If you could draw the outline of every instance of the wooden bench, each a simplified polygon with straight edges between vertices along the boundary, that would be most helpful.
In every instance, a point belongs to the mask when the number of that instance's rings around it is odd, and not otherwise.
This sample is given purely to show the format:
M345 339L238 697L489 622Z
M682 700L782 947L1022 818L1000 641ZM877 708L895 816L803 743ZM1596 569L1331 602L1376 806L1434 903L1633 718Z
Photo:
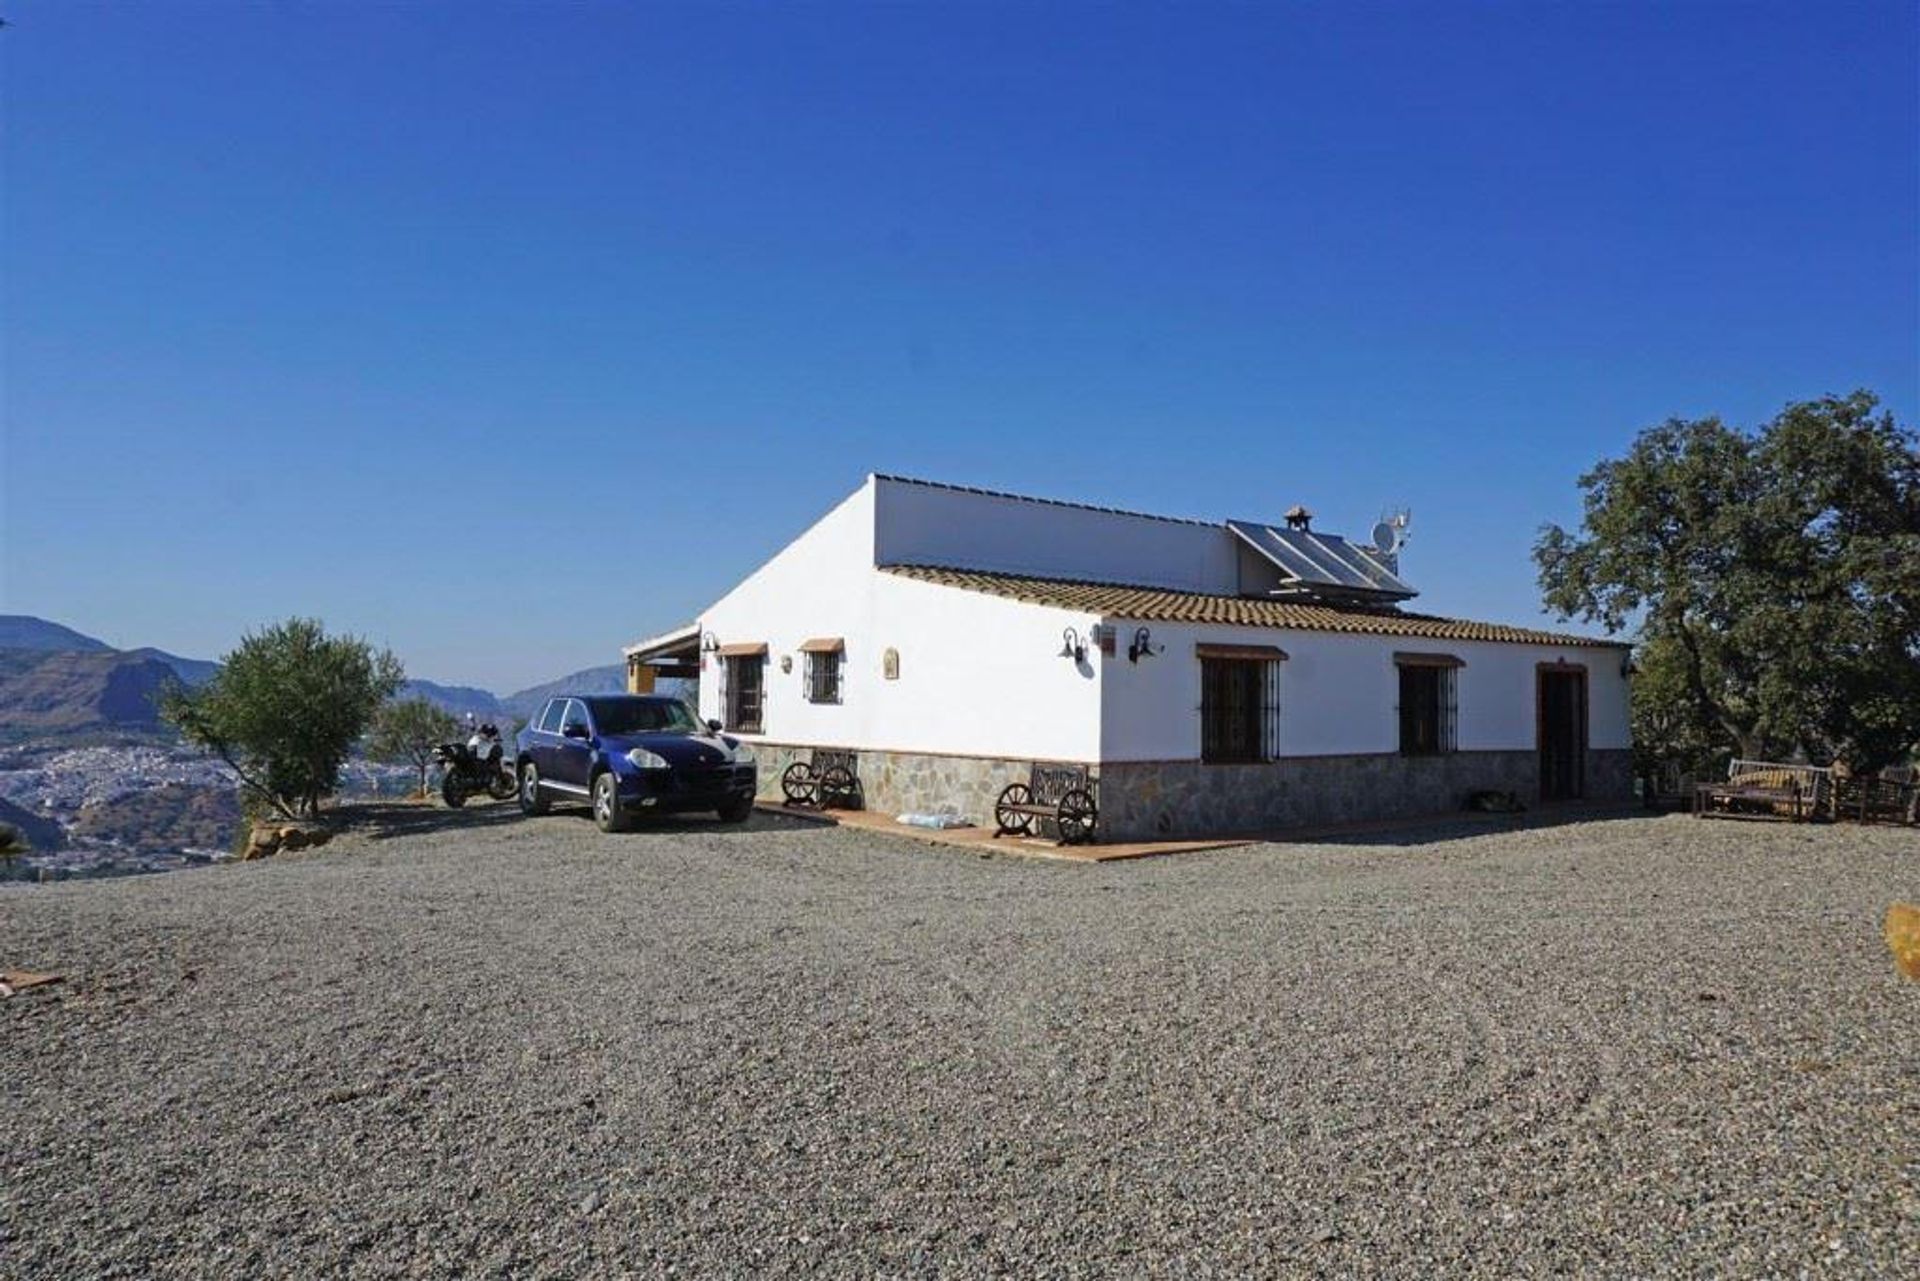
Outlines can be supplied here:
M1031 834L1036 822L1052 822L1062 844L1073 845L1092 841L1097 823L1097 808L1088 769L1083 765L1045 765L1037 763L1031 765L1028 782L1011 784L1001 791L995 805L996 836Z
M1731 762L1725 783L1706 783L1695 786L1694 817L1778 818L1796 822L1826 816L1833 797L1831 771L1817 766L1741 760Z
M821 809L831 807L862 809L862 791L857 771L857 753L851 750L814 748L808 760L791 763L782 774L781 783L785 805Z
M1799 822L1806 815L1799 783L1789 780L1781 786L1739 785L1728 783L1706 783L1696 785L1693 813L1696 818L1720 817L1773 818Z

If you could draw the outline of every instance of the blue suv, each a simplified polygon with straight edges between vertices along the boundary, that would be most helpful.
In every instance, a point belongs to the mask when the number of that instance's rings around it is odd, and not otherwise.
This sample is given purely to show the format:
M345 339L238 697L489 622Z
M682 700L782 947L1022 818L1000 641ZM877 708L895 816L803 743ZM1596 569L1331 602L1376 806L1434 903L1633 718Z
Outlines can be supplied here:
M597 827L610 833L626 829L635 817L647 813L714 811L723 822L738 823L750 817L757 784L757 763L749 745L721 733L719 721L702 724L685 703L670 697L623 695L556 696L517 736L515 758L521 810L528 815L544 814L555 797L589 801Z

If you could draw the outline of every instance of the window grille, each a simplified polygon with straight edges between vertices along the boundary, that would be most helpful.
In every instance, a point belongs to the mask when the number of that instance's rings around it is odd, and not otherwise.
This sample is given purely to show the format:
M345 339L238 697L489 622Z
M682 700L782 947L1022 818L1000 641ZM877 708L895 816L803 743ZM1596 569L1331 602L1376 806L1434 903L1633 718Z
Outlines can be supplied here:
M762 714L763 656L755 654L728 656L725 661L725 686L726 728L734 732L757 733L762 732Z
M1276 661L1269 661L1264 664L1264 712L1260 760L1269 761L1276 759L1278 755L1280 720L1280 664Z
M1271 760L1278 737L1278 662L1269 660L1202 656L1202 698L1200 710L1203 761L1215 763L1253 763Z
M1400 750L1403 755L1423 755L1442 754L1456 750L1458 714L1457 667L1404 662L1398 667L1399 689L1398 713Z
M809 702L820 704L836 704L842 701L841 677L842 655L839 651L807 652L805 674Z

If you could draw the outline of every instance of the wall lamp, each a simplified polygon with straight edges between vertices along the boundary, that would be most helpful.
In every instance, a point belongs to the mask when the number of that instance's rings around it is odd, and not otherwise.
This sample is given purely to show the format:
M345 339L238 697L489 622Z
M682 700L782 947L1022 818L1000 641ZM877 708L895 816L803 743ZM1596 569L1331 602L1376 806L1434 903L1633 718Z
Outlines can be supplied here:
M700 648L703 652L710 653L717 652L721 645L716 634L709 631L702 634Z
M1152 645L1150 629L1144 626L1136 629L1131 640L1128 651L1129 662L1136 663L1143 657L1149 657L1163 652L1164 646L1156 647Z
M1063 647L1057 656L1071 659L1077 663L1084 662L1087 655L1087 645L1075 629L1070 626L1063 630Z

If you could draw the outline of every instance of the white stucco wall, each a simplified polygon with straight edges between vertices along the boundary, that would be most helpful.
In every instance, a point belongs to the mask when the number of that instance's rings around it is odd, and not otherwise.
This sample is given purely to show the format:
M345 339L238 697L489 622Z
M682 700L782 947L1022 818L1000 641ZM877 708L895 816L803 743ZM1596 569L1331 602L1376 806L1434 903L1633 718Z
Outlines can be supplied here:
M815 741L812 737L837 728L836 707L806 704L801 686L805 673L796 647L810 637L840 635L847 639L849 654L842 692L849 701L857 697L856 646L863 646L871 627L873 572L873 491L865 484L699 616L699 628L722 644L766 642L770 648L765 673L765 725L787 727L782 734L795 741ZM725 720L722 698L722 659L703 651L699 688L701 717ZM794 670L790 675L779 672L779 656L794 655Z
M1093 761L1099 751L1100 683L1093 662L1083 669L1059 656L1062 629L1073 625L1084 637L1093 619L1084 615L910 580L874 569L874 492L871 481L700 616L700 626L723 644L766 642L763 725L759 740L892 751ZM837 705L808 702L801 642L823 636L843 636L842 699ZM724 719L721 659L706 654L700 683L702 716ZM900 654L899 679L883 679L883 653L890 646Z
M1396 650L1444 651L1465 660L1458 676L1458 747L1462 750L1530 750L1536 745L1536 667L1562 660L1588 669L1589 746L1597 750L1631 745L1620 649L1437 641L1253 628L1149 624L1162 653L1131 665L1124 654L1135 623L1115 618L1119 651L1110 658L1091 648L1084 666L1058 657L1063 627L1087 637L1099 617L915 581L879 570L875 563L945 563L1032 573L1171 582L1230 592L1237 573L1235 547L1224 531L872 479L700 616L700 627L723 644L766 642L763 740L879 750L1080 761L1190 760L1199 756L1200 669L1195 642L1278 645L1291 655L1280 667L1279 754L1301 756L1396 752L1398 743ZM845 638L840 704L808 703L801 642L820 635ZM705 654L700 685L702 716L723 717L719 659ZM900 679L883 680L882 655L890 646L900 653Z
M1283 756L1388 753L1398 751L1398 678L1392 655L1400 650L1449 653L1465 661L1458 673L1458 746L1460 750L1522 750L1536 748L1536 665L1560 661L1585 665L1588 675L1590 749L1629 747L1626 680L1621 675L1621 650L1501 644L1262 629L1150 624L1155 645L1165 645L1165 652L1129 665L1123 649L1136 624L1117 619L1122 652L1103 669L1102 757L1108 760L1185 760L1199 757L1200 664L1195 655L1195 643L1276 645L1290 655L1280 666L1278 753Z
M1238 561L1235 541L1223 525L1195 524L876 478L876 553L879 563L935 565L1228 593L1236 592Z
M1101 710L1100 656L1091 652L1083 664L1060 656L1063 629L1071 626L1085 639L1094 620L1091 616L876 573L873 646L861 679L874 687L864 706L863 744L878 748L1012 758L1093 762L1099 758ZM900 652L900 675L897 681L880 680L881 652L890 645Z

